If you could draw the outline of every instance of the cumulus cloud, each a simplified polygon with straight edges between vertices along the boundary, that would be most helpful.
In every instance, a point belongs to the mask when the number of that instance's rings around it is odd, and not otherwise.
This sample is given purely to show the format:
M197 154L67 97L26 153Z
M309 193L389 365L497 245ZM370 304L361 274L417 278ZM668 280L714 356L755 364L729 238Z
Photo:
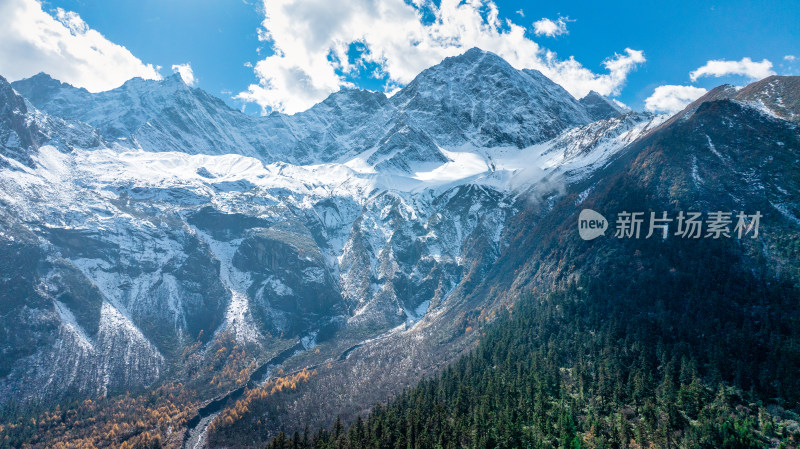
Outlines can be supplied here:
M708 76L719 77L732 75L745 76L751 79L759 79L776 74L772 69L773 63L764 58L761 62L752 61L748 56L738 61L718 60L709 60L706 64L690 73L691 80L695 81L701 77Z
M796 56L792 55L785 55L783 59L789 62L792 62L796 60L797 58Z
M380 79L386 82L386 90L391 91L409 82L422 70L440 62L445 57L458 55L475 46L500 55L516 68L530 68L539 70L579 98L594 90L604 95L617 95L624 84L629 73L646 59L641 51L627 49L608 58L603 64L609 73L594 73L572 58L562 59L526 37L526 29L508 20L501 20L496 4L489 0L443 0L437 5L430 0L355 0L344 3L330 2L326 0L265 0L263 5L265 16L259 36L271 49L272 53L255 64L254 71L260 81L237 95L239 99L259 104L264 111L277 110L292 113L306 109L342 87L350 86L346 78L366 66ZM357 44L362 50L355 58L350 50Z
M5 0L0 3L0 74L12 80L28 77L40 72L45 72L60 80L94 92L113 89L134 76L149 79L161 79L158 68L144 63L124 47L111 42L98 32L90 28L77 13L58 8L50 13L44 11L40 2L36 0Z
M543 18L533 23L534 33L538 36L543 36L541 35L552 37L568 33L567 32L567 24L568 18L559 17L556 21L547 18Z
M648 111L674 113L680 111L693 101L704 95L708 90L692 86L674 85L663 85L656 88L651 96L645 100L645 107Z
M190 86L194 86L196 84L197 80L194 75L193 70L188 62L185 64L180 64L172 65L172 69L174 73L178 73L186 84Z

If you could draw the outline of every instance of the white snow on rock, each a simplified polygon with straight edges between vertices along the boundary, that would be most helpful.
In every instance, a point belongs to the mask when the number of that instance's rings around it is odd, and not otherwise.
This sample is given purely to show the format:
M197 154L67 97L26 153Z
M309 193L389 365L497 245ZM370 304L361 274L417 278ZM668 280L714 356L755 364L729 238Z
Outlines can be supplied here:
M158 338L144 324L159 325L159 331L184 343L193 341L192 322L216 312L214 335L227 329L241 342L264 344L271 332L314 331L313 319L334 320L381 331L410 329L437 313L463 278L468 242L485 241L485 258L493 261L504 247L504 230L523 193L542 182L566 185L585 178L611 161L623 148L664 121L666 117L604 108L620 115L593 121L585 106L537 71L518 71L493 54L475 49L427 70L391 99L374 92L351 90L340 91L304 113L253 118L230 109L219 100L172 78L160 81L132 80L112 91L92 95L41 75L15 83L15 90L36 97L38 110L27 100L26 124L43 142L25 149L20 129L0 128L0 197L5 213L38 237L47 260L70 268L98 293L101 302L98 332L91 336L68 305L53 298L52 318L58 322L58 347L37 354L33 365L55 390L57 375L64 375L68 384L84 391L105 392L121 381L144 385L155 381L168 363L157 348ZM234 261L246 240L259 236L249 267ZM218 310L205 297L211 290L222 297ZM308 305L304 293L331 290ZM59 369L47 369L47 361L59 361ZM17 374L28 375L33 368L25 365ZM597 112L607 99L598 98L594 104ZM192 268L202 269L200 279L192 276ZM312 312L296 316L306 306ZM339 302L326 309L325 301Z

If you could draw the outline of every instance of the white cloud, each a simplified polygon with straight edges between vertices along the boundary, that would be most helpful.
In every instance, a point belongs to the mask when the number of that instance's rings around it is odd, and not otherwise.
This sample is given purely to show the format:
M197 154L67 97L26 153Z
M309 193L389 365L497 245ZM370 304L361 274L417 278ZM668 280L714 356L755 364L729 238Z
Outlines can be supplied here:
M672 85L663 85L656 88L651 96L645 100L645 107L648 111L655 112L663 112L674 113L680 111L687 105L700 97L706 93L706 89L692 86Z
M630 107L629 107L624 103L616 99L612 99L613 102L619 107L625 110L630 110Z
M789 62L792 62L796 60L797 58L796 56L792 55L785 55L783 59Z
M523 9L520 9L515 12L521 17L524 18L525 16Z
M259 61L253 69L260 81L236 97L260 105L265 111L272 109L292 113L306 109L348 84L344 76L359 68L361 63L375 64L387 79L387 91L409 82L422 70L440 62L443 58L460 54L475 46L500 55L515 67L538 69L578 98L593 90L605 95L617 95L633 68L646 60L642 52L628 49L607 59L603 64L609 73L597 74L584 67L572 58L559 59L556 54L543 48L527 37L525 28L507 20L500 21L497 5L489 0L442 0L437 7L431 0L355 0L345 3L322 0L264 0L265 17L258 37L268 43L274 53ZM353 43L358 43L366 49L357 61L348 61L348 50Z
M189 86L193 86L196 84L197 80L194 75L193 70L188 62L185 64L180 64L172 65L172 69L174 73L179 73L184 82Z
M533 23L534 33L538 36L543 36L541 35L552 37L568 33L567 32L567 24L568 18L560 17L554 21L547 18L543 18Z
M751 79L759 79L776 74L772 69L773 63L764 58L761 62L754 62L748 56L738 61L716 60L709 60L705 65L690 73L691 80L695 81L701 77L708 76L720 77L724 76L733 75L745 76Z
M60 80L94 92L108 90L117 87L132 77L140 77L148 79L161 79L157 67L144 63L124 47L111 42L98 32L90 28L77 13L58 8L54 12L55 16L45 12L38 0L2 0L0 6L0 74L12 80L28 77L40 72L45 72Z

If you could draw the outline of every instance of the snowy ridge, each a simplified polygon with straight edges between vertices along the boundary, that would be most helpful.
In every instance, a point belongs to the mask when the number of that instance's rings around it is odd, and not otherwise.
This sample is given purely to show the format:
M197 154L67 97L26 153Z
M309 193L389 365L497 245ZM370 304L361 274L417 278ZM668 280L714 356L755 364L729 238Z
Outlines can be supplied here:
M14 244L25 235L35 239L46 269L27 282L43 296L36 313L56 326L53 341L17 363L11 375L0 381L0 391L19 391L22 396L65 393L68 389L93 394L152 384L176 361L181 349L200 338L213 339L226 330L247 347L266 348L273 339L328 334L340 330L370 336L414 328L441 315L451 295L475 264L490 265L506 246L504 230L526 196L522 193L542 182L567 185L592 174L633 141L663 121L666 117L610 111L597 122L592 117L608 100L594 98L592 114L562 88L535 71L517 71L496 55L475 49L427 70L394 97L359 90L340 91L307 111L291 116L248 117L198 89L191 89L175 77L158 82L133 80L112 91L94 95L40 75L14 84L25 100L6 87L4 95L17 106L8 122L0 122L0 218L17 228L1 229L0 242Z

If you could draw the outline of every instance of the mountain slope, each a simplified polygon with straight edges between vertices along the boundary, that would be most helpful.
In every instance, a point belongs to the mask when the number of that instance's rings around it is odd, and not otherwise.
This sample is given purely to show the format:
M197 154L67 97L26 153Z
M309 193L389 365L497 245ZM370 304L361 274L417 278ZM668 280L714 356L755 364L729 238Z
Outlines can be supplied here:
M29 337L33 352L8 357L2 388L27 401L141 388L184 369L181 353L198 339L205 345L215 344L225 332L248 346L255 360L265 360L294 339L317 335L320 342L338 332L332 352L400 325L411 326L443 301L478 266L482 272L501 252L503 228L517 208L512 187L536 182L537 177L516 179L528 156L539 160L540 169L556 173L569 162L574 169L595 170L625 144L621 132L634 136L646 129L649 117L597 124L595 132L612 138L600 148L577 133L554 143L519 149L443 150L440 145L448 136L413 128L410 114L381 94L343 90L301 115L252 118L231 110L200 90L188 88L176 77L159 82L133 80L116 90L95 95L39 75L13 84L32 99L24 100L4 83L7 138L2 161L5 167L0 183L9 236L26 235L40 242L35 262L21 281L42 300L16 305L12 313L36 313L50 321L40 336L14 320L5 323L7 333ZM312 142L325 159L343 151L369 161L375 168L336 164L300 166L281 162L264 166L265 153L245 157L256 148L236 143L243 134L284 144L286 161L306 158L304 142ZM462 89L487 90L485 77L523 83L523 91L538 91L531 79L495 56L477 50L447 64L475 64L482 77L464 79ZM565 91L544 80L549 101L578 105ZM429 98L442 94L421 77L414 91ZM92 123L63 119L36 110L33 101L51 112ZM390 128L363 131L380 119ZM234 149L246 155L212 155ZM587 121L576 108L577 123ZM253 128L284 131L256 133ZM421 167L430 171L408 177ZM127 358L116 359L122 347ZM118 374L125 365L133 371Z
M736 448L791 447L800 439L799 413L774 405L766 396L747 389L748 375L770 378L791 376L790 371L776 371L768 368L796 344L796 338L771 342L775 346L759 365L742 367L732 385L719 380L719 374L731 370L729 354L715 344L729 338L737 344L762 344L767 335L725 328L726 335L712 334L707 307L730 308L730 301L750 301L757 294L764 305L781 306L798 291L786 286L751 290L753 279L738 270L704 270L683 273L679 267L668 281L645 274L622 278L614 270L624 266L611 264L602 269L603 281L582 281L547 295L523 298L486 329L478 348L433 377L383 403L376 404L367 417L344 426L338 421L328 429L277 435L267 448L314 447L374 448L539 447L545 448L614 447L649 447ZM237 427L220 423L211 443L232 447L253 447L249 439L255 433L241 433ZM697 275L737 275L742 282L726 291L708 291L707 284L684 288ZM680 325L697 324L706 332L706 342L671 336L677 309L698 315L680 318ZM712 299L702 301L702 311L689 304L712 293ZM725 267L698 258L696 267ZM670 285L688 298L676 299L668 289ZM618 291L627 287L634 287L621 301ZM259 411L266 414L277 411L262 404ZM729 324L741 310L724 317ZM779 320L780 325L791 325L792 320ZM747 294L735 289L747 285Z
M434 324L424 319L409 337L391 336L353 352L359 359L339 361L330 372L322 371L300 393L253 403L260 410L242 418L242 424L218 428L217 442L231 446L243 429L289 406L289 419L268 421L265 431L307 422L330 425L337 412L348 422L369 409L359 405L330 406L320 413L306 405L324 391L357 404L382 400L379 396L358 390L366 385L351 377L357 372L373 388L383 384L396 391L406 382L412 382L429 367L443 368L442 361L454 356L448 349L468 345L482 334L481 324L521 298L535 295L532 310L563 313L568 304L571 308L554 336L572 335L572 322L582 323L563 351L542 361L566 369L579 368L572 345L598 344L586 363L595 366L616 360L602 353L610 348L608 341L626 340L634 354L657 346L659 339L670 346L666 353L641 353L649 358L648 376L665 376L663 368L651 370L663 356L680 360L687 350L702 368L703 394L714 396L720 381L738 391L754 391L748 400L777 405L796 411L799 387L790 373L800 365L796 345L797 297L800 224L797 220L797 165L800 143L797 126L740 101L724 100L701 103L692 115L656 128L624 149L611 163L567 185L565 195L545 196L543 201L526 202L506 227L507 244L494 262L479 269L480 277L468 278L446 300L455 306ZM675 218L680 211L763 213L759 238L704 239L658 238L645 239L647 222L640 241L613 238L615 218L620 211L652 211ZM577 234L577 217L583 207L604 213L612 227L605 236L586 243ZM682 422L670 424L687 439L706 431ZM650 421L649 435L636 441L663 438L659 424ZM603 419L611 419L631 404L619 401ZM391 377L369 367L378 364L394 366ZM592 430L582 411L578 412L583 435ZM763 444L763 428L751 427L756 444ZM634 388L630 374L620 374L623 388ZM719 415L719 427L727 418L747 420L753 416ZM428 428L433 439L448 434ZM587 384L587 388L606 388L601 384ZM400 409L418 410L401 402ZM487 411L498 411L490 400ZM542 345L552 338L542 333Z
M13 442L47 446L49 441L85 438L93 444L118 444L156 429L149 417L140 424L127 412L107 422L31 428L30 404L67 407L67 399L104 396L103 406L71 404L74 414L127 408L121 392L172 417L158 425L165 445L180 446L184 433L223 440L263 424L262 443L275 430L307 422L323 426L340 412L346 419L473 349L483 327L502 307L533 291L559 291L575 279L590 277L614 255L636 249L597 240L588 245L574 235L577 213L584 203L607 215L635 207L675 212L677 207L763 211L763 238L728 249L741 272L755 266L758 283L796 278L797 132L787 91L750 89L747 97L726 99L738 91L722 88L719 101L701 101L676 118L631 112L595 120L587 107L536 71L517 71L496 56L476 49L431 68L394 96L355 90L340 91L304 113L250 118L174 77L159 82L135 80L104 94L88 94L40 76L13 85L30 97L23 99L1 79L0 136L0 238L7 275L0 281L11 296L2 298L0 396L2 417L20 427L3 427ZM256 400L248 414L236 405L264 385L293 380L296 390ZM233 407L238 417L233 428L205 431ZM653 246L645 253L656 269L667 263ZM633 255L615 267L619 272L640 266ZM781 116L759 106L763 104L788 104ZM108 437L115 424L132 430ZM737 319L748 316L741 306L732 310Z

